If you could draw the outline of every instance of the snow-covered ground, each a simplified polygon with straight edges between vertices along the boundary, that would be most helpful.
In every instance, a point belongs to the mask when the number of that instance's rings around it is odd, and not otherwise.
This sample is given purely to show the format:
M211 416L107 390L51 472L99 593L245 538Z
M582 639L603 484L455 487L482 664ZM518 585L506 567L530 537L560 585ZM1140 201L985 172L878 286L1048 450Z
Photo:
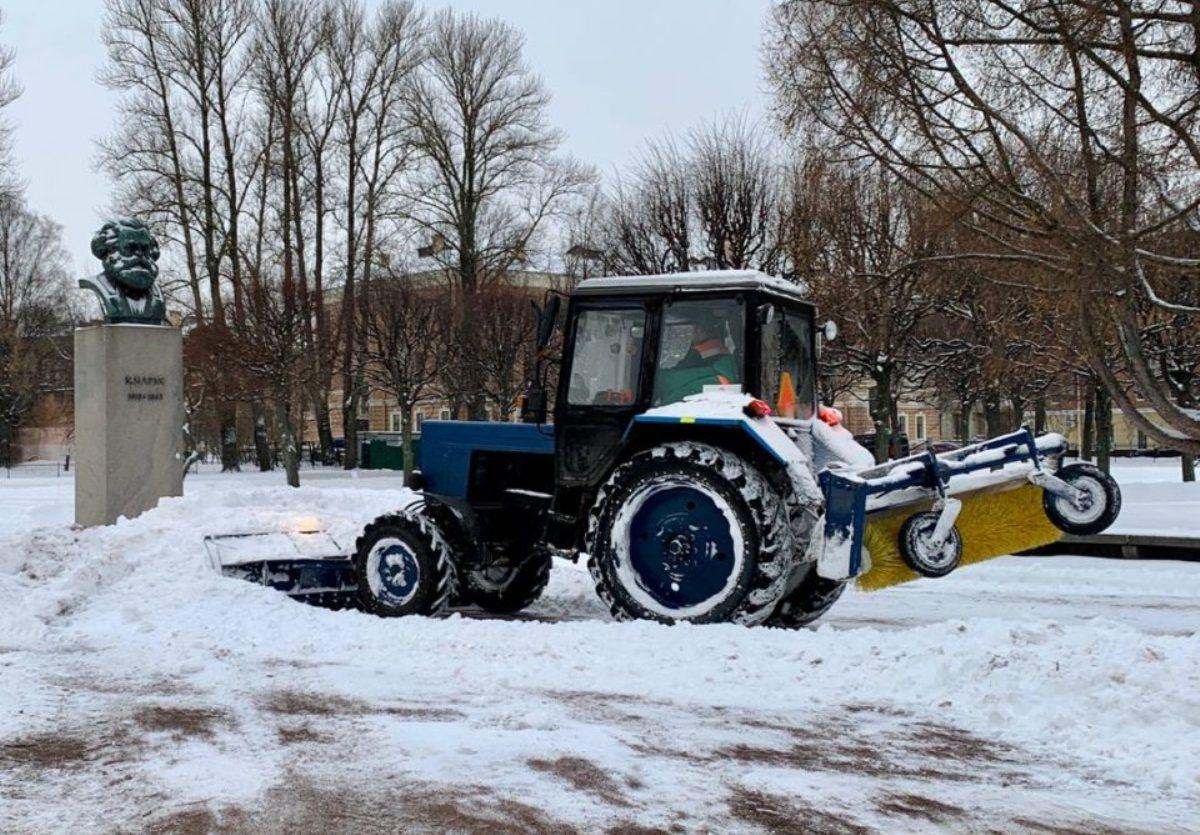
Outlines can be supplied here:
M610 622L581 569L559 562L547 594L527 619L386 620L307 607L249 583L222 578L208 569L201 541L209 533L305 527L315 518L348 543L365 520L394 507L399 481L389 474L305 472L306 487L288 491L279 474L189 477L186 497L109 528L74 531L70 478L0 479L0 831L146 830L562 832L567 831L1031 831L1195 831L1200 804L1200 563L1013 557L870 595L848 594L815 629L794 632L729 626L679 627ZM1119 527L1200 531L1200 489L1176 483L1178 462L1121 464L1126 503Z

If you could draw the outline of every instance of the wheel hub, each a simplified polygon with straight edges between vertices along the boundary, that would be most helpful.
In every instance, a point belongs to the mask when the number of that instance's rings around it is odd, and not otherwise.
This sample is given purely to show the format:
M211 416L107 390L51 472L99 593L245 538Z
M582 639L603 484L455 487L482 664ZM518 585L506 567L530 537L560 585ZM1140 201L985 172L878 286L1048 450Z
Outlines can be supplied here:
M664 556L671 562L678 565L690 561L695 554L695 536L689 532L682 532L666 538L664 546Z
M941 566L952 560L954 555L953 548L946 539L939 542L934 542L934 536L936 525L935 521L921 527L916 538L916 543L918 552L923 561L933 566Z
M1096 518L1103 512L1104 508L1102 499L1103 489L1101 485L1093 479L1088 477L1081 477L1071 480L1070 485L1076 489L1076 495L1070 499L1061 498L1057 500L1059 511L1067 518L1080 523L1090 522Z
M654 608L666 613L689 609L721 597L740 562L741 536L734 531L734 518L724 500L691 481L673 480L646 486L643 492L629 499L633 508L628 533L628 566L633 583L654 602Z
M368 561L368 571L373 567L372 586L377 586L376 593L394 605L402 605L412 599L418 588L420 577L420 567L412 548L406 543L398 539L389 539L379 540L375 546Z

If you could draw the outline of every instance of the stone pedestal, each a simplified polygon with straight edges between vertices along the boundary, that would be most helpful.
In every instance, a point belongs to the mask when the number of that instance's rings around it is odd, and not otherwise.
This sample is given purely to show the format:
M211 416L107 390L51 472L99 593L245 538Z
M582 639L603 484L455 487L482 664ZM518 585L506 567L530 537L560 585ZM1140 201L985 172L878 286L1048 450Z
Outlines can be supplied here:
M181 330L168 326L124 324L98 324L76 329L74 338L75 454L75 523L86 526L113 524L120 516L133 517L157 505L161 497L182 495L183 368Z

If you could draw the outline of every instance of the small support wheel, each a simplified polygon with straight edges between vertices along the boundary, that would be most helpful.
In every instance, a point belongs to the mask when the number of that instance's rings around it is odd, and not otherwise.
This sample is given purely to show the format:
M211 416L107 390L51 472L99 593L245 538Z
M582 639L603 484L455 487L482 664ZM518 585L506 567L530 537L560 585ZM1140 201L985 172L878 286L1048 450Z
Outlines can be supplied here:
M941 544L933 543L933 536L940 516L939 512L930 511L916 514L904 522L899 534L899 549L904 562L915 572L923 576L933 578L945 576L958 567L962 556L962 539L958 530L952 526Z
M1043 496L1043 505L1048 517L1053 524L1065 533L1080 536L1094 535L1108 528L1118 516L1121 508L1121 493L1116 481L1108 474L1094 465L1083 463L1075 463L1061 468L1055 475L1078 491L1080 500L1076 502L1069 497L1054 495L1047 489Z

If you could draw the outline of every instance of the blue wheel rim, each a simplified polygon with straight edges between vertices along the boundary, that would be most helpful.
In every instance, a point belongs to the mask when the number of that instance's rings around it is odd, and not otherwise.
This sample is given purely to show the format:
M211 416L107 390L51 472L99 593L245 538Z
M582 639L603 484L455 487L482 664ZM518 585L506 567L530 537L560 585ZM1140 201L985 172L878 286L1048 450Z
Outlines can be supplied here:
M631 519L628 531L628 560L639 587L664 610L673 611L692 609L718 596L728 587L739 562L728 506L722 509L710 494L687 484L670 484L653 490L643 497Z
M415 596L420 582L420 566L412 547L399 539L384 539L376 543L369 557L367 566L371 588L379 599L390 605L399 606L406 604Z

